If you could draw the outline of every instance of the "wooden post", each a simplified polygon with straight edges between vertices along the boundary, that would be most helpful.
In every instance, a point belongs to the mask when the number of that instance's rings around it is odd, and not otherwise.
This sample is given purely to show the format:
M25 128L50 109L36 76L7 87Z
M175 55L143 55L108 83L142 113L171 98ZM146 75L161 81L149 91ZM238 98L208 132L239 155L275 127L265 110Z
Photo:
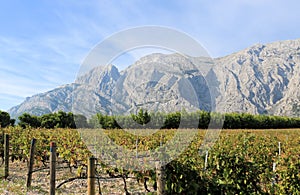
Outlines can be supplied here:
M273 166L273 170L274 174L272 180L272 186L276 184L276 164L274 161Z
M281 153L281 142L278 142L278 154L280 157Z
M136 159L138 159L138 138L136 141Z
M56 146L55 142L51 142L50 145L50 195L55 195L55 188L56 172Z
M166 194L165 187L165 167L159 162L157 162L155 163L156 167L156 174L157 190L157 195L164 195Z
M29 187L31 186L32 176L33 167L34 163L34 156L35 150L36 140L34 137L31 141L30 153L30 157L28 169L27 178L27 182L26 186Z
M95 174L95 159L96 158L93 157L89 158L88 165L88 195L95 195L95 177L96 179Z
M205 160L204 170L208 169L207 168L208 156L208 151L206 151Z
M4 178L7 179L9 175L9 135L7 134L5 134L4 139L4 155L5 165L5 169Z

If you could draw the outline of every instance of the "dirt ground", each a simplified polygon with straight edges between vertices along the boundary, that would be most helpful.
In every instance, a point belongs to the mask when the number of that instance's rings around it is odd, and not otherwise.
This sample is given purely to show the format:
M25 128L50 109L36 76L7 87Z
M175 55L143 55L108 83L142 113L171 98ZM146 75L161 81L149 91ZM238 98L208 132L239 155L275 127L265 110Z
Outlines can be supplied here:
M50 178L49 173L49 169L44 170L33 173L32 180L32 186L28 189L26 188L27 168L27 163L21 162L10 163L9 177L5 181L2 177L0 180L0 194L7 195L25 195L23 194L30 195L49 194L49 184ZM77 179L67 183L56 189L56 194L85 195L87 194L87 179ZM125 194L123 179L101 179L100 182L101 192L103 195L108 194ZM144 188L143 184L138 182L133 178L126 179L128 191L132 194L149 194ZM58 169L56 172L56 186L68 179L76 177L76 170L72 171L71 173L69 169ZM4 168L3 164L0 168L0 176L3 177L4 173ZM148 187L152 193L151 194L156 194L153 189L152 184L148 184ZM99 186L96 180L96 194L99 194Z

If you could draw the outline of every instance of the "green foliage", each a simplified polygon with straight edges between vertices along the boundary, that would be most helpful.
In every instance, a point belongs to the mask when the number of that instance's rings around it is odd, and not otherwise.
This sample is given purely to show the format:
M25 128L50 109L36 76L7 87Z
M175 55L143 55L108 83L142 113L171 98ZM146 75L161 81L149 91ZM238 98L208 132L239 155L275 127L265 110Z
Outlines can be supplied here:
M278 116L258 115L253 115L245 113L240 114L236 113L227 113L229 114L225 114L225 119L223 127L225 129L272 129L293 128L299 128L300 126L300 118L290 118L282 116Z
M204 111L199 111L191 113L186 112L160 113L162 112L150 113L141 109L138 113L125 116L110 116L99 113L91 117L88 122L86 117L82 115L74 115L70 112L66 113L62 111L55 113L46 114L40 117L39 117L25 113L19 117L19 125L24 128L28 126L36 128L40 127L45 128L77 128L92 128L115 129L127 128L128 129L167 129L190 128L196 128L203 129L212 128L235 129L271 129L294 128L300 128L300 118L291 118L278 116L258 115L253 115L245 113L228 113L223 115L219 113L211 113ZM13 127L14 119L10 120L8 114L2 111L1 118L3 125L7 125L11 124Z
M101 126L98 116L98 114L93 116L88 120L88 123L89 127L94 128L101 128Z
M140 129L144 128L157 129L166 129L189 128L194 128L198 127L200 129L214 128L233 129L271 129L294 128L300 128L300 118L291 118L280 116L257 115L253 115L245 113L228 113L223 115L219 113L211 113L204 111L199 111L191 113L185 112L161 113L149 113L141 109L137 115L133 114L126 116L109 116L101 114L100 113L92 117L89 122L89 126L95 128L113 129L126 128Z
M41 127L44 128L50 129L55 128L76 128L75 122L74 119L74 115L71 113L66 113L62 111L57 112L59 113L52 113L41 116Z
M299 172L300 166L299 154L300 148L300 130L279 130L273 131L227 130L222 131L219 139L208 152L208 158L206 170L204 167L205 157L199 154L199 148L201 145L206 131L200 129L198 134L195 138L181 155L166 165L166 188L167 194L300 194L300 176ZM76 169L80 175L82 171L82 167L86 167L88 158L91 154L80 137L78 131L70 129L58 129L52 130L15 127L9 127L0 130L0 142L3 142L3 133L8 133L10 137L11 149L10 153L13 160L25 160L29 155L30 141L33 137L37 139L36 156L36 166L44 166L41 164L49 159L49 143L54 140L57 144L58 157L67 162ZM97 172L102 175L107 174L113 178L122 175L123 177L134 176L138 182L155 182L156 178L154 170L150 170L145 167L145 170L137 170L130 167L125 168L117 164L111 167L106 165L99 157L97 164ZM177 130L161 130L149 136L140 136L138 147L139 151L155 150L161 143L164 144L172 140ZM116 130L112 131L106 130L103 132L115 143L127 149L135 150L137 136L131 134L123 130ZM82 130L81 134L86 132L90 139L95 140L95 134L91 134L88 130ZM105 153L106 157L114 157L115 153L110 154L108 150L100 150ZM278 142L282 142L281 155L278 155ZM272 163L276 163L276 171L272 170ZM0 154L3 153L3 147L0 146ZM181 129L178 131L186 131L186 129ZM185 138L180 140L184 142ZM125 159L129 161L132 159Z
M145 111L142 109L140 109L137 115L131 114L133 115L131 115L134 121L141 125L146 125L149 121L150 123L151 118L147 111Z
M39 128L40 127L49 129L58 128L76 128L75 122L74 120L74 116L71 112L67 113L63 112L64 111L60 111L56 113L54 113L46 114L39 117L25 113L18 118L20 122L19 121L19 126L23 127L21 128L26 128L27 126L35 128Z
M15 126L15 124L16 120L14 119L10 119L10 126Z
M212 182L216 188L213 190L218 190L218 193L234 194L238 194L241 192L248 194L263 194L264 192L261 186L264 183L261 180L262 175L266 173L267 180L273 176L269 174L268 170L272 164L273 160L272 155L261 150L261 148L256 146L258 137L251 135L246 135L238 134L234 139L241 140L236 146L233 141L229 136L226 140L222 139L223 143L218 142L215 147L215 149L211 151L211 157L209 160L209 171L213 176ZM275 148L273 144L269 142L266 143L270 144L266 146L266 149L270 149ZM235 145L235 147L231 146Z
M10 119L10 117L9 113L2 111L0 111L0 127L8 127L6 126L12 125L12 126L14 125L14 121Z
M36 116L31 115L27 113L26 113L22 114L22 115L18 117L19 121L19 124L22 128L26 128L26 126L31 126L29 127L37 128L41 126L41 122L40 118L39 118Z
M41 126L42 128L53 129L55 127L60 125L59 123L61 122L59 118L54 114L50 113L52 114L46 114L42 116L41 117Z
M176 112L174 113L170 113L166 115L166 118L163 128L176 129L178 128L180 124L181 114L180 112Z
M286 130L274 135L273 131L267 132L260 131L223 133L218 141L208 153L208 166L204 170L204 156L199 156L198 149L201 143L202 138L200 135L179 158L169 163L166 167L167 178L166 183L166 189L168 194L299 194L300 190L300 173L299 175L300 162L297 156L299 146L293 143L299 143L299 131L296 130L292 132ZM281 159L278 155L278 140L285 144L281 154ZM286 142L286 135L292 136L290 143ZM275 161L277 167L275 173L272 169L272 166Z
M291 161L293 160L290 158L286 158L285 160L287 164L287 169L281 170L282 179L281 177L282 183L283 184L278 186L280 189L284 194L298 194L300 191L300 176L299 172L300 168L300 161L299 159Z
M78 132L76 130L68 129L54 129L49 130L45 129L36 129L27 126L25 129L19 126L15 127L11 127L4 129L0 130L0 142L3 143L3 134L8 133L10 137L10 153L12 161L18 160L22 161L24 160L28 160L31 140L33 138L37 139L36 147L35 152L35 158L37 165L43 166L42 164L49 160L49 150L50 142L56 142L57 146L57 152L60 158L69 164L78 166L82 164L87 164L88 157L91 155L86 146L81 139ZM0 154L3 153L3 148L1 143L0 146Z
M100 124L101 127L105 129L111 129L120 128L117 123L114 116L102 115L104 114L99 113L95 116L97 116L98 124Z
M197 170L193 169L194 165L190 162L184 164L175 160L166 165L166 190L168 194L207 194L208 192L207 187L208 189L209 182L208 184L206 178L201 177Z
M87 118L83 115L74 115L74 119L76 124L76 128L89 128L89 124L87 122Z
M177 158L166 165L166 188L167 194L298 194L300 191L300 176L299 171L300 165L298 157L299 152L300 130L254 131L237 131L231 130L223 132L218 140L208 153L207 169L204 169L205 156L199 155L198 151L203 139L205 131L199 130L199 134L185 151ZM164 142L172 139L173 133L178 130L171 130L165 131L161 130L150 136L139 137L140 141L139 150L152 150L156 148L161 140L159 135L163 132ZM108 131L107 132L115 143L130 149L135 149L135 141L137 137L129 134L122 130ZM141 180L144 178L155 180L152 172L139 171L141 172L132 172ZM282 149L280 158L278 155L278 140L282 143ZM272 166L275 161L278 171L272 171ZM290 141L286 140L286 136L290 136ZM185 131L183 128L178 131Z

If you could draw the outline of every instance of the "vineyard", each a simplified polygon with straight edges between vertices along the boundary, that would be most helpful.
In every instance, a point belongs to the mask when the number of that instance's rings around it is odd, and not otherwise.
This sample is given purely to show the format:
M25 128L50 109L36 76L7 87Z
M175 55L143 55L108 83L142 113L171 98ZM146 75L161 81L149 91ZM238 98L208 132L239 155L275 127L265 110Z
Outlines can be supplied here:
M93 155L97 157L96 168L96 191L100 194L130 194L143 193L156 194L157 188L157 181L154 164L159 158L168 161L164 167L165 173L165 187L167 194L298 194L300 190L300 129L264 130L222 130L219 138L210 150L199 151L207 130L172 129L160 130L106 130L92 131L88 129L42 129L14 127L1 129L0 136L0 166L1 185L0 190L1 195L7 193L22 194L26 192L34 194L48 194L49 180L50 142L55 142L57 146L57 168L58 172L56 184L57 194L86 194L88 159ZM26 176L30 153L30 146L32 138L37 139L36 145L32 186L26 190ZM4 146L4 134L8 134L10 138L10 167L11 171L7 179L3 179L4 171Z

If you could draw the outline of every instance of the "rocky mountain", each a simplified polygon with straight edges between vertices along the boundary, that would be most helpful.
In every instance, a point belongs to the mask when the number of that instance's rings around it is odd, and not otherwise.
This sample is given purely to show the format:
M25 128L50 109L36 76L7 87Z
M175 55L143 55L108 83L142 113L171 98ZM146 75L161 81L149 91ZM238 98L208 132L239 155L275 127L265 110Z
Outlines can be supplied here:
M297 40L277 42L265 45L259 44L253 46L249 48L222 58L215 59L216 67L214 70L220 82L219 90L222 95L218 97L217 103L219 101L221 107L220 111L231 112L235 111L240 112L246 112L258 114L262 114L266 113L280 115L287 115L291 116L297 114L292 112L292 106L299 103L299 96L300 68L300 39Z
M39 115L60 110L78 113L90 116L98 112L109 114L126 114L135 112L141 108L154 111L174 111L184 109L190 111L199 109L208 110L215 110L221 112L244 112L256 114L270 114L294 116L300 114L295 112L295 108L300 107L300 95L299 91L300 79L300 40L284 41L267 44L258 44L246 49L221 58L213 59L202 57L195 58L176 54L152 54L142 58L121 72L114 65L100 66L77 78L75 83L62 86L46 93L38 94L26 99L23 103L9 110L10 116L17 116L25 112Z

